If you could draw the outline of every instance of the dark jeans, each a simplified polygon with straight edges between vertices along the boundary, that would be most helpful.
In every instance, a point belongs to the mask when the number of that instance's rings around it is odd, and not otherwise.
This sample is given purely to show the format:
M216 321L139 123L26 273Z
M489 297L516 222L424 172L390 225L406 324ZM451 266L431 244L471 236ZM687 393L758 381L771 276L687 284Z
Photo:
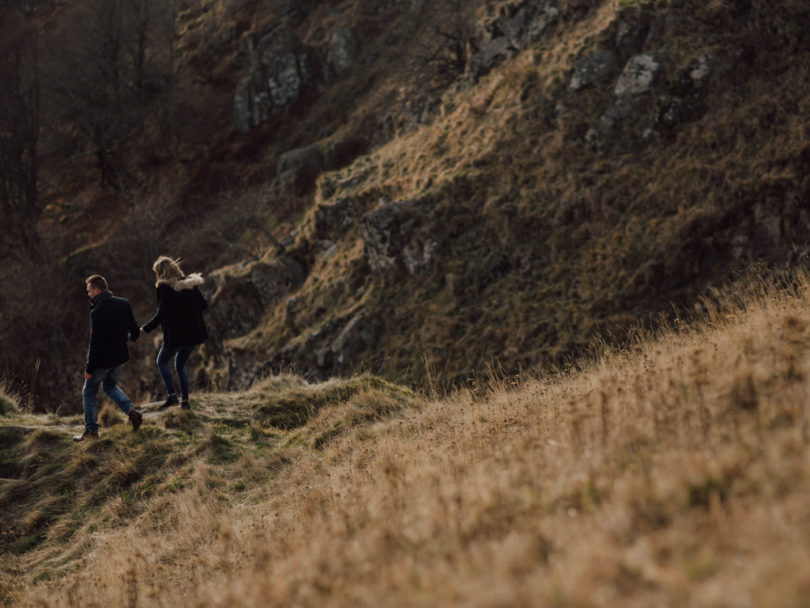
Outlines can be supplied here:
M86 380L82 391L85 419L85 427L89 432L97 433L99 428L97 421L98 414L97 393L100 384L102 389L118 406L124 414L128 414L134 408L127 395L116 385L121 373L122 365L107 369L97 369L91 378Z
M177 374L180 386L182 400L187 402L189 395L189 378L186 367L186 363L194 348L194 346L167 348L165 344L162 344L157 356L156 362L160 374L169 395L174 394L174 386L171 372L168 365L169 361L174 357L174 367Z

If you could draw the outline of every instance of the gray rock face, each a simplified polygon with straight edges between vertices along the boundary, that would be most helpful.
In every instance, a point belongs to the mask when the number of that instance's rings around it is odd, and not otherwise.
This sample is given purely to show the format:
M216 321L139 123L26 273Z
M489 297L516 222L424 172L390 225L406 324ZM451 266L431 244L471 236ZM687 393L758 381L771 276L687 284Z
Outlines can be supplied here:
M477 78L487 73L496 65L508 57L514 48L507 37L502 36L493 39L485 43L481 48L471 59L469 69L471 75L475 78Z
M233 110L234 125L237 132L242 133L248 133L253 125L251 90L250 83L246 80L238 82L234 98L234 112Z
M419 209L426 201L414 200L407 200L386 204L362 217L362 236L364 243L364 253L368 264L373 272L384 272L395 268L400 264L412 275L416 275L430 266L434 260L440 245L435 239L422 237L418 229L421 223Z
M616 68L617 62L616 53L608 49L598 49L592 53L578 60L574 65L573 73L568 88L572 91L577 91L589 85L605 79L613 74Z
M475 80L490 71L493 67L511 55L515 51L524 49L530 44L538 41L548 26L559 17L558 0L525 0L508 8L506 13L489 24L474 43L477 52L473 54L469 64L469 74Z
M325 364L331 363L339 368L344 367L352 357L374 343L377 333L375 325L367 321L362 310L351 318L331 344L329 348L332 355L330 362L328 355L323 356ZM319 365L321 357L319 352Z
M257 361L256 353L232 343L231 339L246 335L257 327L268 310L289 296L306 278L305 269L293 259L274 260L260 259L214 273L209 276L207 291L213 290L213 295L209 299L210 305L206 320L210 336L205 345L206 372L213 383L223 389L245 389L269 370L269 361Z
M662 68L662 54L650 52L636 55L628 60L614 87L614 102L603 114L596 125L590 129L586 135L586 141L594 142L609 134L619 122L629 117L637 108L642 101L647 98L653 83Z
M331 32L326 58L328 66L334 75L339 75L347 71L354 64L358 50L358 45L355 38L349 30L342 28L338 28Z
M238 132L244 133L273 117L290 109L307 96L316 90L321 76L321 64L314 50L302 43L292 30L285 26L279 26L260 39L255 49L249 49L251 64L251 72L248 78L240 82L235 93L234 104L234 119L235 127Z
M39 8L40 0L20 0L20 10L26 14L29 15L36 13Z
M355 210L354 201L349 198L341 198L336 201L326 204L322 204L317 207L315 213L315 235L318 240L337 238L353 225L355 220Z
M291 30L284 26L279 26L261 39L256 50L267 92L270 96L270 101L274 109L289 109L316 80L316 67L312 50L305 46Z
M537 41L548 26L558 17L559 13L556 0L526 0L517 10L512 17L504 21L503 28L505 32L515 46L522 48L533 42Z
M648 93L661 66L660 54L654 53L643 53L629 59L614 88L614 94L618 97L633 97Z
M211 299L211 307L208 319L212 335L222 340L245 334L254 328L270 305L287 295L306 278L304 269L293 260L277 261L272 263L259 259L234 272L213 273L210 277L214 293Z
M283 189L291 190L298 194L302 194L311 190L324 166L324 157L318 146L312 145L289 151L281 155L277 163L277 169L278 179Z
M651 119L651 131L656 132L673 128L682 123L694 118L702 112L708 83L715 69L711 57L708 53L703 53L689 64L687 69L670 83L668 92L658 97Z

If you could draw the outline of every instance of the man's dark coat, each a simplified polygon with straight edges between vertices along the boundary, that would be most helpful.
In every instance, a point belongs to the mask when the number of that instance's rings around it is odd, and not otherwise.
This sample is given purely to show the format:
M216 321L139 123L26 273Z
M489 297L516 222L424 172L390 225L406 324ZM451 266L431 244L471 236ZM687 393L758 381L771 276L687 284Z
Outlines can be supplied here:
M106 369L118 366L128 361L129 357L127 345L127 338L134 342L139 336L140 331L129 302L125 298L114 297L110 291L104 291L94 297L90 302L90 341L87 354L85 372L92 374L99 369Z

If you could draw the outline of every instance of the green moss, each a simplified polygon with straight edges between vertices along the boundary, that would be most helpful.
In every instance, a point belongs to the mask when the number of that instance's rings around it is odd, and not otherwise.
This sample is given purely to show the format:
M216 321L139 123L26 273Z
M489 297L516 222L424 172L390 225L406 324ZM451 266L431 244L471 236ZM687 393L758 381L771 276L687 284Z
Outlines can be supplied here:
M12 551L17 554L22 554L35 548L45 540L47 534L47 530L40 530L22 538L14 544Z
M201 444L198 453L207 453L207 461L213 465L219 465L231 463L237 459L240 453L234 442L230 439L218 433L212 429L206 441Z

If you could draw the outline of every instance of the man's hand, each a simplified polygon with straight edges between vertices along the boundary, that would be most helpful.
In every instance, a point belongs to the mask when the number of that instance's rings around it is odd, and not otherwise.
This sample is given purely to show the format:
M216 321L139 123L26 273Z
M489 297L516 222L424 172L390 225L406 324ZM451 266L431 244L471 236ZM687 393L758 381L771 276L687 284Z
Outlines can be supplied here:
M85 379L89 380L93 378L93 374L91 374L85 371L84 374Z

